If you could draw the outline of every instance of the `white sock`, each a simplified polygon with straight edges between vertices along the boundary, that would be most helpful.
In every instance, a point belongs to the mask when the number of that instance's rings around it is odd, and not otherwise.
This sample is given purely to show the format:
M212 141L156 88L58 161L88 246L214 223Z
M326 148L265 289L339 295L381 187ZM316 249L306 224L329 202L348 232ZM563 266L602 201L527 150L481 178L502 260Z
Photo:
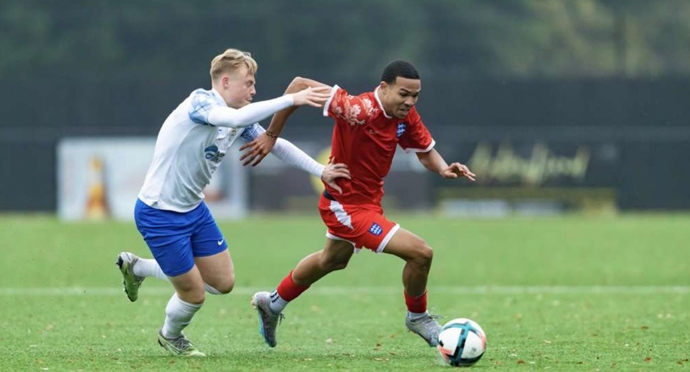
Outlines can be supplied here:
M288 304L290 302L285 300L278 294L277 290L274 290L270 295L270 302L269 306L270 310L276 314L277 314L281 313L285 308Z
M423 317L428 315L428 311L427 311L423 313L415 313L408 311L407 314L408 319L412 320L416 320Z
M134 275L141 277L156 277L163 280L169 281L168 277L164 274L159 265L154 259L146 259L140 258L133 267Z
M161 332L165 338L172 339L180 337L184 328L190 323L195 313L201 308L202 304L191 304L180 299L176 292L171 298L166 307L166 318Z

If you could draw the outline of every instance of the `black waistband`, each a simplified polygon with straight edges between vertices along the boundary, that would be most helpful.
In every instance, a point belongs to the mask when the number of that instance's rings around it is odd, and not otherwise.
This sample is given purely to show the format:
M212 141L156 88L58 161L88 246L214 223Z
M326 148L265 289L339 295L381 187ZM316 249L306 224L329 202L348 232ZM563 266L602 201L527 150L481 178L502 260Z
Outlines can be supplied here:
M336 200L327 190L324 190L323 195L325 198L333 201L337 201Z

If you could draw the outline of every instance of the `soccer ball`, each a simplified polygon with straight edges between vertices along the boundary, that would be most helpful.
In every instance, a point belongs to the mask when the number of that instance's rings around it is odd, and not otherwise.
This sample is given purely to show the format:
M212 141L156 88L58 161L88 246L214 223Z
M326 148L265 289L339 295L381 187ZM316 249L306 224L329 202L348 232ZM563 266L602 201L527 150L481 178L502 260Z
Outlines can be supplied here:
M463 318L457 318L446 323L442 328L439 334L438 345L437 347L441 356L442 356L446 363L452 366L470 366L477 362L483 355L486 349L486 336L482 328L475 322L469 319Z

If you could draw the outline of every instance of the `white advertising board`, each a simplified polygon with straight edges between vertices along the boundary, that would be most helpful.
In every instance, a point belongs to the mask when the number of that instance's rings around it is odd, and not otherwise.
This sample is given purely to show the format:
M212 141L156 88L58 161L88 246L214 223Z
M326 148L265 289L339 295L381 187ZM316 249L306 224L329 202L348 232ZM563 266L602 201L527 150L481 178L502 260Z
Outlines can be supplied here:
M85 138L66 138L59 141L57 153L57 192L58 214L60 218L65 220L100 219L133 220L133 212L138 193L143 183L154 152L155 137L95 138ZM212 182L204 191L207 205L217 219L236 219L246 216L248 199L247 194L247 171L238 161L238 156L227 156L221 164L213 178Z

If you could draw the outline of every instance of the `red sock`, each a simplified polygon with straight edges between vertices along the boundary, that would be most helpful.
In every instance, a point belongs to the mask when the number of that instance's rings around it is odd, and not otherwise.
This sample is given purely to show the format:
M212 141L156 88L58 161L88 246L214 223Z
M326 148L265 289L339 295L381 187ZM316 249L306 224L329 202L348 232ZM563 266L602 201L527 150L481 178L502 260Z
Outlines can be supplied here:
M427 298L426 293L427 295L426 289L423 294L419 296L415 297L411 296L406 292L404 292L405 300L408 311L414 313L422 313L426 312L427 308Z
M291 301L299 296L303 292L309 288L309 286L302 286L298 285L294 282L292 278L293 270L285 277L277 287L277 291L281 298L287 301Z

